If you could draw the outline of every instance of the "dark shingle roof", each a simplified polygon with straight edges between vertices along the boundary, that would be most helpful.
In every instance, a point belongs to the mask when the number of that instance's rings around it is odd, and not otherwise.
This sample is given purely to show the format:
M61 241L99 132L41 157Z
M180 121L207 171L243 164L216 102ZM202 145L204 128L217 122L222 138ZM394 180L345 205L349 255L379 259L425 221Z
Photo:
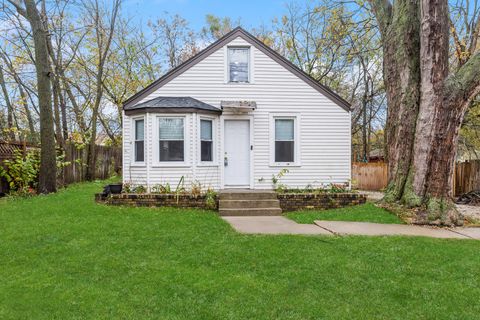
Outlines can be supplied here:
M215 113L222 113L221 109L220 109L191 97L159 97L131 106L125 106L124 110L129 112L144 110L152 110L163 112L194 112L199 110L201 111Z

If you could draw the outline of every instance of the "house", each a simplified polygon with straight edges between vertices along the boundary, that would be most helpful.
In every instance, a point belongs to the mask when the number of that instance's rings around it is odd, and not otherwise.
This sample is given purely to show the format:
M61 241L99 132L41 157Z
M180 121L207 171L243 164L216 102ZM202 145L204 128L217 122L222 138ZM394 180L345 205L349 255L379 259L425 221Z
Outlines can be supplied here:
M351 176L351 157L350 104L303 72L286 59L241 28L236 28L192 58L170 71L147 87L134 95L123 104L123 183L140 184L150 189L156 185L169 183L174 189L181 179L188 185L194 182L217 189L232 188L272 189L272 175L277 175L284 167L289 171L281 178L281 183L290 187L302 187L349 183Z

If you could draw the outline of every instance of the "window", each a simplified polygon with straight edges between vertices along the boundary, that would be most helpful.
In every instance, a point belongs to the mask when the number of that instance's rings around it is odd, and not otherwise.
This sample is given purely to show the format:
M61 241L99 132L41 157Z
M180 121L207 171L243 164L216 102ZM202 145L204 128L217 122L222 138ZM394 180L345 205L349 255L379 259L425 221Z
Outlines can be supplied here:
M205 120L201 119L200 122L200 137L201 161L209 162L213 161L213 131L212 133L213 125L213 120Z
M228 62L229 80L230 82L245 83L249 82L249 48L228 48Z
M134 158L135 162L143 162L144 160L144 121L145 120L141 119L140 120L136 120L134 121L135 127L135 133L134 152Z
M291 118L290 119L282 118L275 118L275 162L295 162L295 120Z
M161 162L177 161L184 161L184 118L173 118L170 117L166 118L159 118L159 157Z

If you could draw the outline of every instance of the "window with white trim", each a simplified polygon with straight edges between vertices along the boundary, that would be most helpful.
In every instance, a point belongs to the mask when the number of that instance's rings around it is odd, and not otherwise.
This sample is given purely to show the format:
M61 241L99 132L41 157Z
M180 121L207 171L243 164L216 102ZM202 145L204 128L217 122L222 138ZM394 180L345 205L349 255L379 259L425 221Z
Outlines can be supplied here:
M246 47L228 47L228 76L229 82L238 83L249 83L249 71L250 49Z
M201 119L200 122L200 157L202 162L213 162L213 120Z
M159 117L159 158L160 162L183 162L185 159L185 144L184 137L185 119L182 117Z
M295 118L274 118L275 122L275 146L274 157L276 163L290 163L295 162Z
M134 125L135 129L134 136L135 134L134 149L134 161L137 162L144 162L144 119L137 119L139 120L134 120Z

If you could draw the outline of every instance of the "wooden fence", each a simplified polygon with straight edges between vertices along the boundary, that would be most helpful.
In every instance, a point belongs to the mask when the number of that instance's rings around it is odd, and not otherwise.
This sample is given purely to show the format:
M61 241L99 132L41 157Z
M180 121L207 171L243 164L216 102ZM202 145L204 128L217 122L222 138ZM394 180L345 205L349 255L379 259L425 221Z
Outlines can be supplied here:
M386 163L377 162L379 163L352 163L352 183L354 187L363 190L382 190L387 186L388 172ZM459 196L465 193L475 190L480 190L480 160L473 160L475 161L460 162L456 163L453 180L453 192L455 196Z
M64 167L61 174L61 177L63 184L67 184L84 181L85 179L88 158L88 152L87 148L82 149L78 149L73 145L69 144L66 148L65 153L65 161L71 163ZM110 177L115 174L120 174L122 163L122 153L121 148L115 147L97 146L95 148L96 163L95 174L95 179L105 179Z
M459 196L465 193L475 190L480 190L480 160L473 160L475 161L460 162L456 164L455 169L453 181L454 186L453 191L455 196Z
M59 185L65 185L77 182L85 181L86 170L87 166L87 149L78 149L72 144L67 144L65 152L65 157L64 161L70 163L63 167L58 174L58 181ZM122 153L121 148L117 147L96 146L95 149L96 160L95 179L105 179L110 177L115 174L120 174L122 163ZM15 150L20 150L24 152L28 150L38 148L38 147L27 145L20 143L14 143L0 142L0 166L3 160L13 158ZM0 179L0 193L7 193L8 187L4 179Z
M360 163L357 162L352 164L352 181L353 187L363 190L368 190L375 191L383 189L387 186L388 172L387 168L387 164L382 162Z

